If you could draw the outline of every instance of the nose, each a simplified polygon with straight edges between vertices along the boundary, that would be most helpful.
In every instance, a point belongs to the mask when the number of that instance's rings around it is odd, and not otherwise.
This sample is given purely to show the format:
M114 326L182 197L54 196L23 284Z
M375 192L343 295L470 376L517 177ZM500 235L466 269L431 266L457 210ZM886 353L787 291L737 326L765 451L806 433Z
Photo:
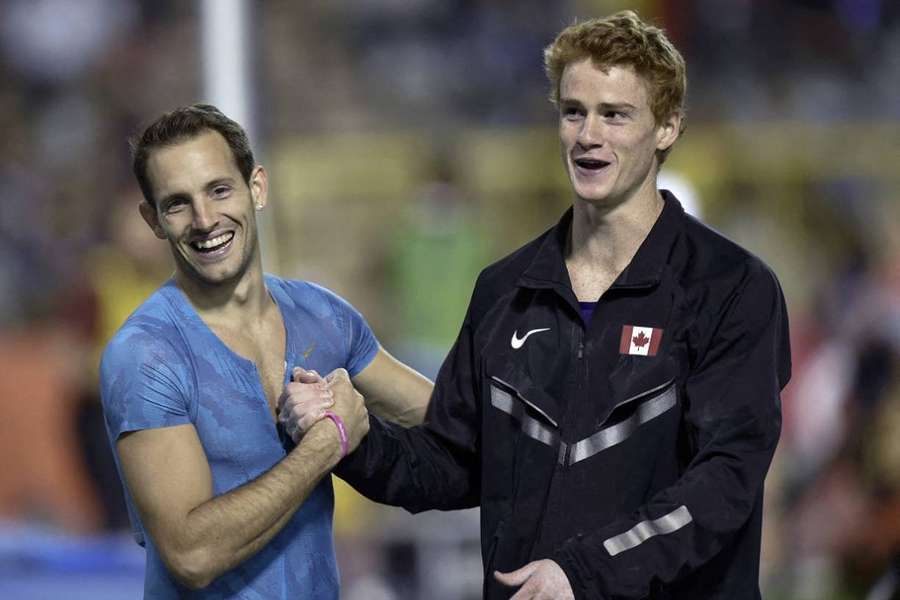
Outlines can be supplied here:
M193 218L192 223L192 227L197 230L207 231L213 229L217 224L214 212L210 203L205 200L201 199L192 201Z
M583 120L579 129L576 141L582 148L587 149L603 145L602 119L592 113L588 113Z

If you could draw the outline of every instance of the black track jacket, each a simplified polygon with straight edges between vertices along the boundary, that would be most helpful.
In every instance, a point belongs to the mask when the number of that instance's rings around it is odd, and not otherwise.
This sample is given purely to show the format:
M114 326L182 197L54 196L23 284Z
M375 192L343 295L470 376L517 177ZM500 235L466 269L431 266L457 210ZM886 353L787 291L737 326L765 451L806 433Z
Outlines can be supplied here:
M562 256L572 219L571 208L554 228L480 273L460 335L440 371L424 425L406 430L371 417L371 430L358 449L340 464L337 473L370 499L417 511L480 506L486 598L506 598L513 592L493 580L493 570L512 571L536 559L551 558L563 568L578 599L758 599L763 483L780 434L780 392L791 375L786 306L776 276L757 258L688 215L670 193L664 192L664 210L627 268L600 299L589 326L583 323Z

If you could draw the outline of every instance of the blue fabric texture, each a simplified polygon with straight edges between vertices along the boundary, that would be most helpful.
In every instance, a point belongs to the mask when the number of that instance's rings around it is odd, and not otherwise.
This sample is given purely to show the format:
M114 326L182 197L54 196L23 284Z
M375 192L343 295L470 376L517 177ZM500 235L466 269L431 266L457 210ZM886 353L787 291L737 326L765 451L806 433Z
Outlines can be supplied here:
M109 439L115 453L116 440L125 432L191 423L196 428L209 462L216 496L249 482L277 464L294 446L276 428L254 363L232 352L204 323L176 284L170 280L136 310L108 344L101 361L101 394ZM284 528L260 552L198 592L181 587L169 574L151 538L147 536L126 486L126 498L136 540L146 548L145 598L257 599L286 598L335 599L339 597L339 582L332 537L333 493L330 477L324 478ZM353 377L366 368L378 352L378 343L361 314L339 296L315 284L265 275L266 286L281 311L286 331L285 384L294 365L324 374L343 366Z
M589 326L593 315L595 310L598 303L596 301L592 302L583 302L579 301L579 310L582 320L586 326Z

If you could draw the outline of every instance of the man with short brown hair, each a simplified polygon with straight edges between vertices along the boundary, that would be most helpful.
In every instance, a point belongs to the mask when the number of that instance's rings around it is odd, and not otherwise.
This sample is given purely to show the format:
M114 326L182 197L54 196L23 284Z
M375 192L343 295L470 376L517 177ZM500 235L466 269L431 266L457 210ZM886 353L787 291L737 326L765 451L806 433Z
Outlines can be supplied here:
M189 105L164 114L144 130L133 143L134 170L145 197L139 211L158 238L167 242L175 260L175 274L130 316L106 347L101 366L101 393L108 434L125 487L135 537L146 549L145 597L154 599L197 598L339 598L339 582L332 535L334 497L329 474L340 458L355 447L368 428L367 409L405 425L420 423L432 384L394 359L381 348L362 316L338 295L310 282L284 279L263 272L255 217L267 204L268 182L265 168L255 163L244 129L210 105ZM296 368L331 373L327 381L301 389L291 379ZM300 429L307 433L294 444L289 436ZM288 394L293 406L280 408ZM366 400L349 385L350 378Z

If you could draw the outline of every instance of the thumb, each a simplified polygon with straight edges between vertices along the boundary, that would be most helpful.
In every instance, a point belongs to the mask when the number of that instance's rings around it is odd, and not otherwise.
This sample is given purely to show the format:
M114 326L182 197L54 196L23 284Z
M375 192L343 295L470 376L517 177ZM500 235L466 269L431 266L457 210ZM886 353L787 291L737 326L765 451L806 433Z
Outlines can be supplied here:
M292 371L292 381L299 383L303 383L308 384L320 382L320 377L316 371L308 371L299 366L295 366Z
M504 573L497 571L494 572L495 579L506 586L514 587L523 585L528 579L537 567L536 562L531 562L516 570L508 573Z

